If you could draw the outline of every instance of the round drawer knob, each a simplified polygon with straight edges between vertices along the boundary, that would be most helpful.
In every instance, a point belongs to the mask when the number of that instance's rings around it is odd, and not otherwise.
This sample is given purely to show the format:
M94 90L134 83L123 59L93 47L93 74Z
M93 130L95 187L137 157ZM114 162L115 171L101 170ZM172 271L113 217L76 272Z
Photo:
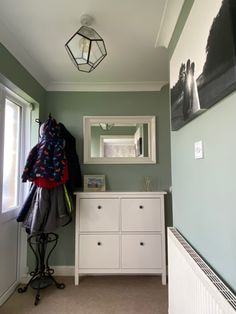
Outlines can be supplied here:
M143 209L143 205L140 205L139 208L142 209Z
M98 205L97 208L100 209L103 207L100 205Z
M97 242L97 245L100 246L103 244L101 242Z
M144 246L144 242L140 242L140 246Z

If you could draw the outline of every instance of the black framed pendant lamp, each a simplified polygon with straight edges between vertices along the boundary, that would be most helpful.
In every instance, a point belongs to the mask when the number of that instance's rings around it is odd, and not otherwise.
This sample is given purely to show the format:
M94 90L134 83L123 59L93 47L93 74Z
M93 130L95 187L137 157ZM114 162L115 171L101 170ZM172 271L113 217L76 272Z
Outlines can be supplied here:
M100 36L93 28L89 27L93 21L93 18L87 14L81 16L81 28L69 39L65 45L65 47L72 61L79 71L86 72L92 72L105 57L107 53L104 41Z

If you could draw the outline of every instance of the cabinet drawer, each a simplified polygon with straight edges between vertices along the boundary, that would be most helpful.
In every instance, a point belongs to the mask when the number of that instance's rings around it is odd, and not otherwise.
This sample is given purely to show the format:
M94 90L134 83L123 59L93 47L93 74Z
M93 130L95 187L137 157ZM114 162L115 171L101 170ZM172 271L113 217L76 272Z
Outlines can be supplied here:
M80 231L119 231L119 199L80 199L80 204L79 202L80 208Z
M161 204L159 198L154 199L143 199L122 199L121 203L122 217L122 231L161 231Z
M140 269L157 268L161 268L162 266L161 240L161 235L122 235L122 268L133 268Z
M80 235L79 254L79 268L119 268L119 235Z

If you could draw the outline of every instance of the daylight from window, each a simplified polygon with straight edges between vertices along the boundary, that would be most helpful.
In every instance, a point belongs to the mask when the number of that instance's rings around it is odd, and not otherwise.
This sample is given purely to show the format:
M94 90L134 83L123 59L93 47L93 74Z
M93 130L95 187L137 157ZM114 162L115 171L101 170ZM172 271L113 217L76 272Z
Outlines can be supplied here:
M18 178L19 156L19 152L20 118L20 107L7 99L5 106L5 112L4 145L3 168L3 176L2 199L2 212L6 212L12 210L16 208L18 204Z

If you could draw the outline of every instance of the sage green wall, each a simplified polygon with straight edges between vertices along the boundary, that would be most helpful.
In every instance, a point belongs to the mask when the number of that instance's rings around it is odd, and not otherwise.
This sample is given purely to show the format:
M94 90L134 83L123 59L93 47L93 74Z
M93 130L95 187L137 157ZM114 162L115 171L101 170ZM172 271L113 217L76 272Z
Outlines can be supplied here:
M37 142L38 138L38 124L34 123L35 119L39 117L39 104L43 104L45 99L46 92L44 89L15 58L0 42L0 82L34 106L34 109L31 114L31 119L32 123L31 130L31 147Z
M81 163L82 174L105 174L107 182L107 189L117 191L142 191L144 186L144 176L151 176L153 190L167 190L171 184L170 149L169 115L168 92L167 86L159 92L59 92L47 92L46 99L46 103L41 112L41 119L46 119L50 112L60 123L61 121L76 138L77 146L77 150ZM157 163L144 165L84 165L82 156L83 150L83 116L88 116L91 115L131 115L156 115L157 143ZM51 265L74 265L74 219L71 224L61 229L60 234L60 241L52 257ZM166 220L170 226L172 222L171 203L169 194L166 199Z
M31 114L31 120L32 124L31 129L31 146L35 145L38 139L38 125L34 120L39 117L39 104L43 104L45 99L46 92L43 88L15 58L10 53L0 42L0 82L30 103L34 105L34 109ZM34 258L28 256L28 263L31 263L31 265L34 265Z
M43 104L45 96L45 90L21 64L17 60L13 55L11 55L9 51L0 43L0 82L31 103L38 103Z
M173 195L173 221L174 225L187 239L233 290L236 291L236 274L235 270L236 260L236 251L235 247L236 239L236 212L235 208L236 200L236 185L235 181L236 175L236 168L235 164L236 148L235 142L236 126L235 120L236 114L236 93L235 91L206 112L189 123L179 130L171 133L172 173ZM194 160L194 142L203 140L205 155L204 159ZM189 4L194 1L185 1Z

